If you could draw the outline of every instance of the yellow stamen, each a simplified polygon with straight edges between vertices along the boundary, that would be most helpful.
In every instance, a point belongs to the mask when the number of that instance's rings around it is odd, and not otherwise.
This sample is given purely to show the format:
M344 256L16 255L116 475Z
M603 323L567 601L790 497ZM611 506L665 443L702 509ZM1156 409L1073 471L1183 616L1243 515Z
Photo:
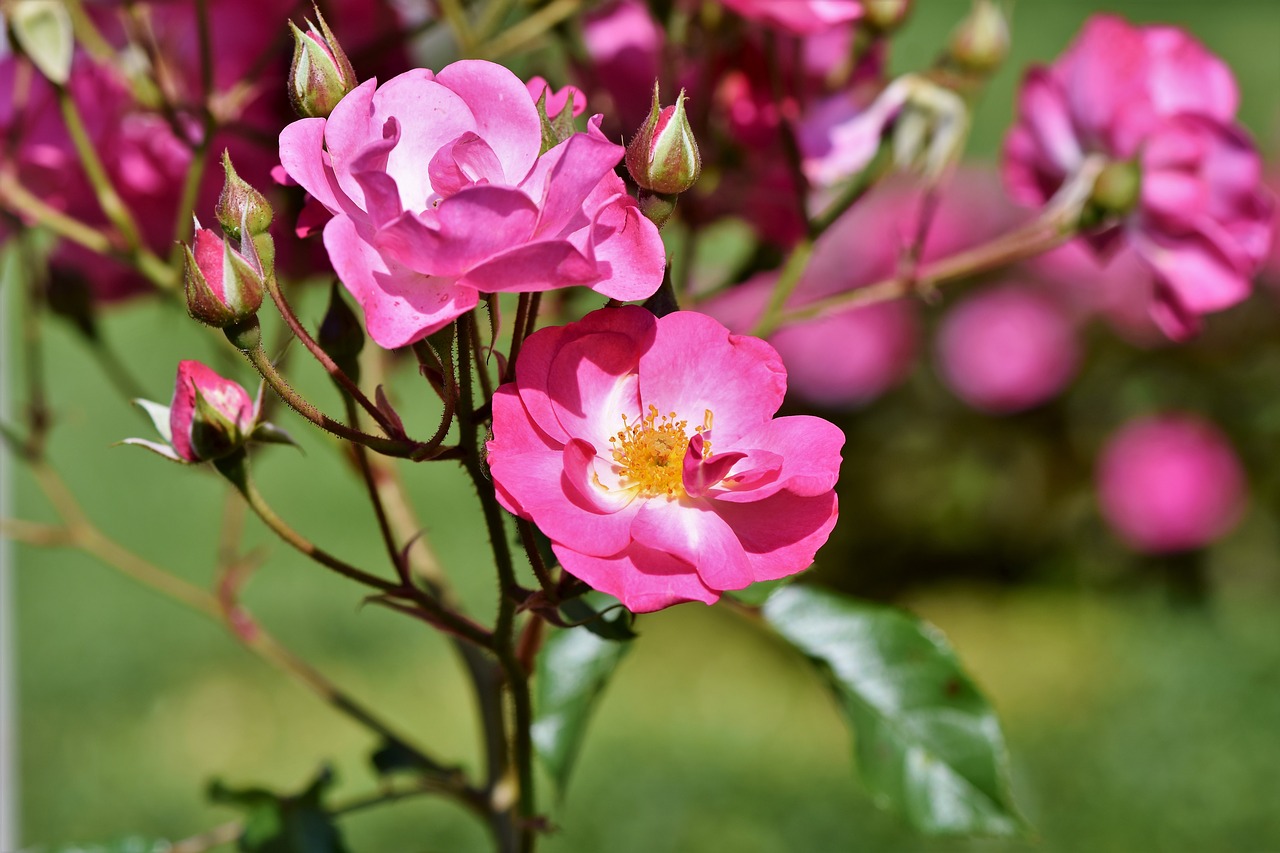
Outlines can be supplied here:
M678 497L686 494L683 484L683 463L690 437L687 433L687 420L678 420L675 411L662 416L655 405L650 405L647 415L634 422L629 422L626 415L622 415L623 429L610 439L612 456L626 485L638 489L643 496L657 496ZM702 427L696 431L704 434L703 457L711 456L710 442L706 435L710 432L712 413L706 409Z

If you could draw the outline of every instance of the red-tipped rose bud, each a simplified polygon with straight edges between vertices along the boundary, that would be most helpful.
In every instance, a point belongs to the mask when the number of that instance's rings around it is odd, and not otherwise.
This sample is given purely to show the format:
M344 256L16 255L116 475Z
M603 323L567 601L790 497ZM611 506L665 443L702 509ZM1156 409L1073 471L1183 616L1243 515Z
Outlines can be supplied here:
M658 85L655 81L651 110L647 121L629 145L626 152L626 164L630 174L640 188L665 195L679 194L689 189L698 179L701 168L700 154L684 107L685 93L682 89L675 105L664 108L660 106Z
M267 232L273 217L272 207L262 193L242 179L234 169L228 152L224 150L222 159L225 176L224 184L215 209L215 215L227 235L237 240L254 237ZM247 236L242 230L242 223L248 232Z
M327 118L339 101L357 85L356 75L348 58L317 8L315 12L320 27L308 20L308 29L305 33L290 21L289 25L296 41L289 81L288 92L293 107L300 116Z
M261 401L254 401L240 385L224 378L198 361L185 360L179 363L171 406L144 400L136 400L146 411L166 443L134 438L126 439L124 443L143 446L169 459L184 463L199 463L223 458L238 450L266 425L258 423Z
M1008 56L1010 45L1010 34L1007 20L1002 10L991 0L975 0L972 10L953 32L948 45L948 57L959 69L973 74L984 75L992 73Z
M241 244L247 255L232 248L229 242L211 230L200 227L197 221L194 246L185 246L184 284L189 313L196 320L216 328L225 328L255 315L263 300L264 274L252 239Z
M863 16L862 21L865 25L878 34L887 34L897 29L905 22L909 15L913 4L911 0L863 0Z

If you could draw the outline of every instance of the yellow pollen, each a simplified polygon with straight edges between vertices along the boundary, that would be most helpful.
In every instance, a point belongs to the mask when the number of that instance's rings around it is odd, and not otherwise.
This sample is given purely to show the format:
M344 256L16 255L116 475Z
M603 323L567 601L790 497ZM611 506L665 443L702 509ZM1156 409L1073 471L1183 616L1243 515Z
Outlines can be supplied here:
M622 415L623 429L610 439L612 457L621 470L621 475L627 485L638 488L642 495L676 497L684 495L683 476L683 463L690 437L686 432L687 420L677 420L678 415L674 411L662 416L656 406L650 404L647 415L631 423L626 414ZM711 443L705 436L711 430L712 412L706 409L702 427L696 431L704 433L703 457L711 456Z

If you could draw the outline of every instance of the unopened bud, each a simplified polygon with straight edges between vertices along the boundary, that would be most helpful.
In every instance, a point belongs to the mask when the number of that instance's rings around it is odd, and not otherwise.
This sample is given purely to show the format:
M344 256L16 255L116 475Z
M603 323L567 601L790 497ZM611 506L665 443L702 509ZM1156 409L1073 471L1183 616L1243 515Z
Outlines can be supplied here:
M238 240L259 235L267 232L273 217L273 210L264 195L240 177L233 167L228 151L224 150L222 159L225 176L224 184L215 209L215 215L227 235ZM242 223L248 231L248 236L242 232Z
M232 248L229 242L208 229L199 228L198 222L193 246L185 246L184 285L189 313L196 320L216 328L225 328L255 315L262 302L264 285L262 268L252 241L247 239L243 244L248 256Z
M244 445L253 430L259 414L258 406L240 385L222 377L200 362L183 360L179 365L173 400L169 410L169 432L172 446L178 457L187 462L203 462L226 456Z
M627 148L625 160L630 174L640 188L661 194L672 195L686 191L697 181L701 168L700 153L684 108L685 94L682 89L675 105L664 108L660 106L658 85L655 81L651 112L646 122Z
M341 289L336 283L331 286L329 305L318 331L317 340L322 349L354 382L359 380L359 355L365 345L365 337L361 322L341 295Z
M357 85L356 75L348 58L317 8L315 12L320 27L308 20L308 29L305 33L290 21L289 25L296 41L288 87L289 97L296 112L303 117L320 117L327 118L339 101Z
M1010 33L1005 13L991 0L975 0L971 12L953 31L948 46L948 55L952 63L963 71L975 74L986 75L994 71L1007 57L1010 47Z
M863 0L863 15L862 22L877 34L886 34L895 30L905 22L910 13L913 4L911 0Z

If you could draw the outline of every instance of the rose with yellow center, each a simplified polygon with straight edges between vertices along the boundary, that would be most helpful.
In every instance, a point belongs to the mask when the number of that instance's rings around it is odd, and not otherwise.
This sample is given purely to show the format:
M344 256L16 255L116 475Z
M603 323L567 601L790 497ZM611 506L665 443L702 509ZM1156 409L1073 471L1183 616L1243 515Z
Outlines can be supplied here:
M527 338L516 365L516 379L495 393L488 461L499 501L510 511L535 523L549 538L564 570L642 613L685 601L716 602L720 592L790 575L806 568L836 522L837 502L834 492L844 435L833 424L810 416L773 418L785 395L785 370L774 349L759 339L733 334L709 316L681 311L659 318L636 306L597 310L577 323L542 330Z

